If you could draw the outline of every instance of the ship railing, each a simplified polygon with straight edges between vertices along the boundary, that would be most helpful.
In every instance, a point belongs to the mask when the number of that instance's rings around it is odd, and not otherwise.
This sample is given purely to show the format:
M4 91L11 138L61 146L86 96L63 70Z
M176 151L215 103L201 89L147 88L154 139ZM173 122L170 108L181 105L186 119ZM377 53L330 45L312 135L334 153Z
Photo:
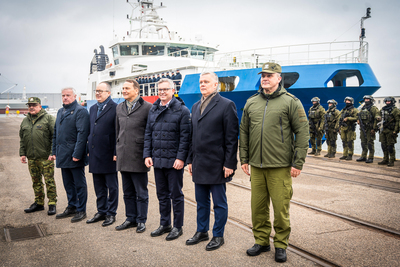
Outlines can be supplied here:
M199 59L203 60L212 61L213 60L214 52L210 52L198 50L193 50L189 48L187 48L181 50L169 53L168 52L168 56L173 57L181 57Z
M238 51L220 54L216 53L215 56L218 69L256 68L261 67L263 63L270 62L275 62L284 66L291 65L327 64L336 63L368 63L368 43L364 41L361 47L359 42L348 41L344 42L318 43L297 45L281 46Z

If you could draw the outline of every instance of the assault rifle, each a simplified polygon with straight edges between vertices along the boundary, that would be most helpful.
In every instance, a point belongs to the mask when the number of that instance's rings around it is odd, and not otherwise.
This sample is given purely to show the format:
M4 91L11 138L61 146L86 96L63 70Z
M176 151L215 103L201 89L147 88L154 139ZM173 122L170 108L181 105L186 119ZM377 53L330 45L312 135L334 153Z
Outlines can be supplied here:
M363 133L365 138L367 138L367 136L366 132L365 127L361 118L361 114L360 116L361 113L358 113L358 115L360 127Z
M380 133L382 133L384 129L384 122L385 124L384 115L384 111L382 108L381 113L381 121L378 123L377 124L378 128Z
M339 124L337 130L340 134L340 129L342 126L345 127L347 126L346 122L344 122L344 118L348 117L350 115L346 112L342 114L340 120L339 119Z
M317 130L315 125L312 119L310 119L309 122L309 124L311 127L315 136L317 136Z

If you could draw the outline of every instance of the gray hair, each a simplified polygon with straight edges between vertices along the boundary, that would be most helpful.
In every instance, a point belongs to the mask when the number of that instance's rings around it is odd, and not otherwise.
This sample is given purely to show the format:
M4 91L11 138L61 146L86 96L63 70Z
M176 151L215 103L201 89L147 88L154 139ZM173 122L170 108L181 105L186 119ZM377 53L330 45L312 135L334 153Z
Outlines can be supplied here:
M171 79L165 78L160 79L157 83L157 90L159 85L159 84L164 83L169 83L169 88L171 88L175 89L175 85L173 81Z
M218 82L218 76L213 72L204 72L200 74L200 79L201 77L202 76L207 75L211 75L214 81L217 82Z
M107 82L103 81L105 82L100 82L99 85L101 84L105 84L106 86L106 91L111 92L111 85Z
M76 97L77 93L76 90L74 88L70 87L66 87L62 89L61 92L63 92L65 90L72 90L73 93Z

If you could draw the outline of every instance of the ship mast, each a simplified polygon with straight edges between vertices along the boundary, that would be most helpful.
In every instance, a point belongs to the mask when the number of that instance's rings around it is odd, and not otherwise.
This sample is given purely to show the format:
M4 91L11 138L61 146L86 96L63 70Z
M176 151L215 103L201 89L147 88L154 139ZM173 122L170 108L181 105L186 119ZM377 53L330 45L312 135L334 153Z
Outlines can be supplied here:
M367 8L365 16L361 18L361 33L359 39L360 43L359 54L359 59L361 63L366 63L368 59L368 54L367 43L364 47L364 40L366 37L365 35L364 20L371 18L370 12L371 14L371 8Z
M156 11L158 9L167 7L162 5L162 1L159 7L154 4L153 0L140 0L133 3L128 0L127 1L132 7L132 11L131 16L127 15L127 19L129 20L130 24L130 31L128 32L128 36L131 36L133 32L137 32L137 38L146 38L150 37L155 34L161 39L165 36L162 36L162 31L165 30L167 34L165 35L170 38L168 29L162 18L160 18ZM139 28L133 29L134 22L139 22ZM137 8L139 11L139 16L134 17L134 12Z

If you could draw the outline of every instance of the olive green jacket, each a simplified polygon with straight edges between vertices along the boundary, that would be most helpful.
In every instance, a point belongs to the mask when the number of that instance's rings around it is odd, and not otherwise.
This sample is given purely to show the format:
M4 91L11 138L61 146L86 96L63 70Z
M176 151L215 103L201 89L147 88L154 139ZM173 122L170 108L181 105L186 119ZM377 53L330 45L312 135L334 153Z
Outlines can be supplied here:
M258 93L247 100L242 116L240 128L240 160L242 165L247 163L258 168L294 167L301 170L304 164L308 147L309 133L308 121L303 107L301 101L294 96L290 94L282 87L271 94L265 94L261 87Z
M361 109L358 114L358 121L361 117L364 127L367 129L371 129L378 130L377 128L377 124L378 120L380 117L380 113L379 109L375 106L374 105L370 108L369 112L367 109Z
M323 129L324 121L325 109L319 104L315 109L313 106L309 109L308 114L309 114L308 119L313 122L315 126L317 131L322 131ZM310 123L310 132L314 131L313 130L313 129Z
M28 113L27 115L23 120L20 126L19 137L20 135L20 156L25 156L29 159L47 159L51 155L53 132L54 131L55 117L49 114L43 109L36 115L34 116Z
M354 108L350 110L348 110L344 108L344 109L341 110L340 114L340 118L337 122L335 127L336 128L334 129L348 131L346 130L352 130L351 126L357 122L358 118L358 109L356 108ZM339 129L340 122L343 116L343 118L347 118L347 121L343 121L343 122L346 126L345 127L342 123L341 128L342 129Z

